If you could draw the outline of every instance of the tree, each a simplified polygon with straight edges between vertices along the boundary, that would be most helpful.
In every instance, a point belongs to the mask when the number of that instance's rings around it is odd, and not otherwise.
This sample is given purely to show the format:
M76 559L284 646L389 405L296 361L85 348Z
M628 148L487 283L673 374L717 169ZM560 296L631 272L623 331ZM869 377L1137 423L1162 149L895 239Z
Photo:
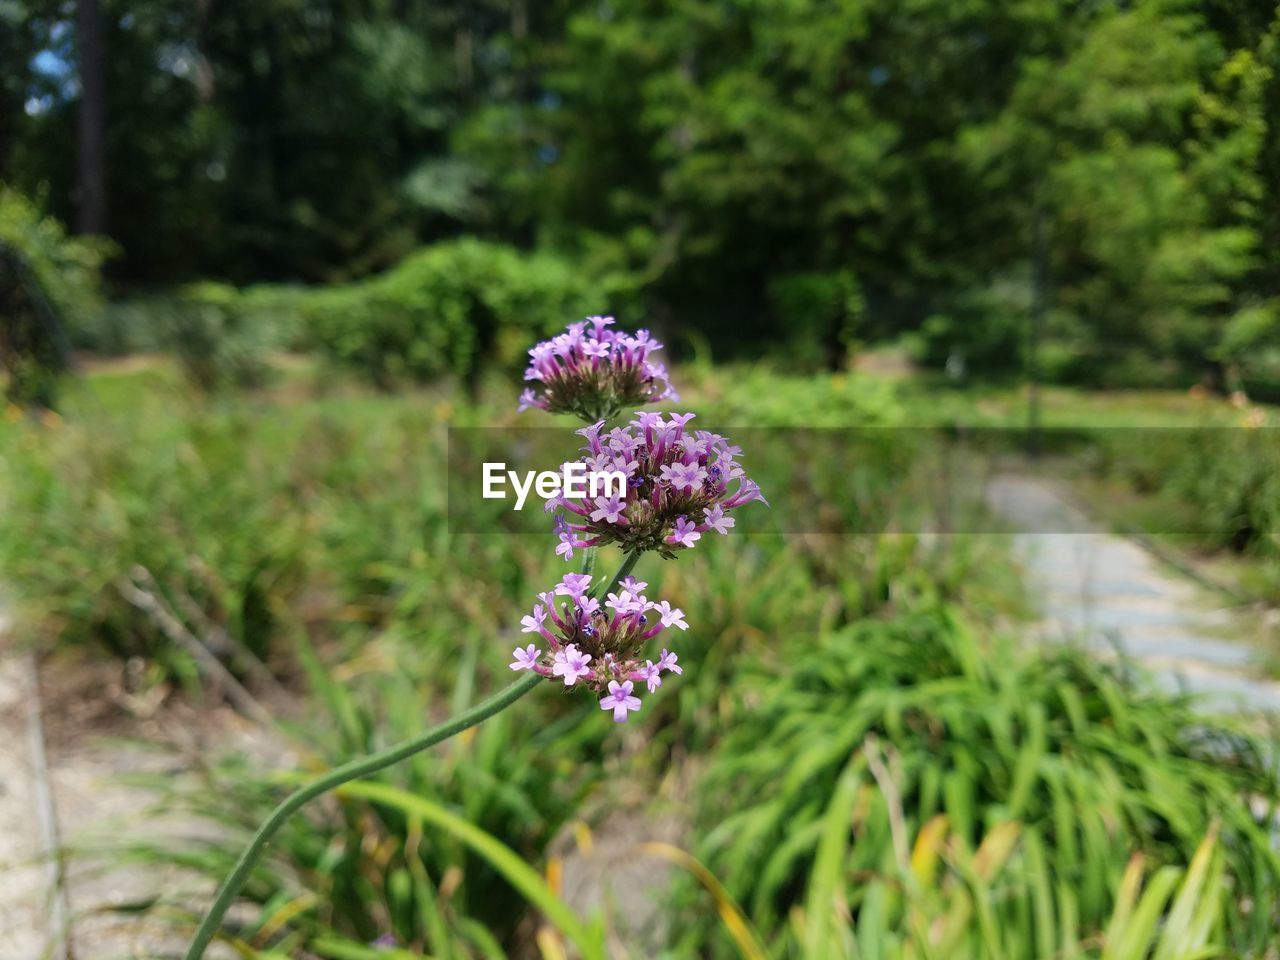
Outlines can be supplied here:
M107 203L105 142L107 117L105 74L104 36L99 0L77 0L76 19L80 90L78 121L78 226L81 233L99 235L107 233Z

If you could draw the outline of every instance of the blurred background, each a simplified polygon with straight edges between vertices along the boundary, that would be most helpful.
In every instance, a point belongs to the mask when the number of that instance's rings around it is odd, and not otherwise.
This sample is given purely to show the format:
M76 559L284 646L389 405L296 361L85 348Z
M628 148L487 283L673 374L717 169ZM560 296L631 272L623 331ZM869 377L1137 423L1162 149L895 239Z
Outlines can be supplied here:
M530 296L562 311L576 298L725 357L768 355L802 368L839 368L858 347L906 338L916 361L987 376L1021 372L1027 359L1029 314L1043 314L1043 375L1055 381L1108 385L1276 386L1275 317L1280 271L1280 76L1275 4L1232 0L1119 3L720 3L337 2L7 3L0 9L0 179L7 183L4 224L11 246L36 211L95 238L114 308L90 324L71 323L71 345L105 352L144 347L184 301L212 302L260 337L337 348L328 316L387 300L406 312L444 276L485 269L504 275L490 299Z
M1264 0L609 0L363 0L0 0L0 850L0 958L173 958L250 832L294 779L408 736L503 684L520 617L565 570L545 535L481 535L492 517L448 494L449 429L578 425L515 409L527 348L586 314L610 314L663 340L683 407L730 434L772 505L744 508L733 534L636 573L688 616L675 677L620 731L591 700L541 690L469 734L325 802L286 828L226 925L219 956L271 960L449 958L1151 958L1280 957L1275 723L1280 707L1280 453L1274 431L1280 394L1280 11Z

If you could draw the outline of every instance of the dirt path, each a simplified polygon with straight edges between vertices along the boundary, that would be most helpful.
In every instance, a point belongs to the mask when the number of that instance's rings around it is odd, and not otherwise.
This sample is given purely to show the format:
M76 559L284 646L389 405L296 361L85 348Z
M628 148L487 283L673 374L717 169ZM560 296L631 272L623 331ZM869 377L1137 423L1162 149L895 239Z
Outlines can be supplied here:
M209 900L212 890L175 870L146 866L120 866L118 850L131 839L212 838L209 825L173 813L156 815L154 793L126 778L132 775L189 776L202 758L233 747L269 766L294 763L274 737L225 707L194 711L177 698L133 698L122 689L119 664L64 658L39 664L10 634L0 609L0 960L119 960L179 955L186 943L167 926L116 908L147 902L159 894L186 890L194 903ZM229 949L216 944L209 957L230 958Z
M33 959L63 960L62 935L68 911L58 879L58 865L55 853L59 846L44 753L44 742L33 658L3 647L7 624L0 610L0 956L20 960Z
M1014 530L1015 545L1043 614L1043 634L1054 639L1076 642L1105 655L1121 650L1148 668L1164 687L1200 693L1210 709L1280 713L1280 684L1264 678L1256 649L1238 639L1245 627L1212 596L1172 570L1145 549L1125 537L1106 531L1082 512L1056 482L1038 475L998 474L987 486L987 502Z

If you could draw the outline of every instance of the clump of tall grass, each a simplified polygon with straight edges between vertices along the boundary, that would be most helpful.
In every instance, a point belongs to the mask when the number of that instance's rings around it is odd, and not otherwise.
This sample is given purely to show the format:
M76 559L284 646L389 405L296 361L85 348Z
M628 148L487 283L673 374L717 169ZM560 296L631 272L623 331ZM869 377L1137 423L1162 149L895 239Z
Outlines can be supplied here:
M463 636L491 630L497 622L491 600L540 570L539 561L518 543L481 542L461 551L449 536L444 504L445 442L443 426L431 415L440 399L427 393L399 397L334 398L296 405L235 402L205 408L153 395L120 411L87 412L49 427L15 423L0 440L0 574L17 599L26 634L47 647L85 647L149 661L170 677L197 684L202 656L211 654L239 676L252 678L258 661L285 676L297 673L282 624L290 619L307 621L316 636L367 639L371 630L414 628L423 623L454 627Z
M1274 747L1234 723L1203 718L1186 698L1157 693L1118 665L1102 664L1070 649L1018 651L1005 641L977 637L954 613L940 606L894 620L869 620L825 636L787 639L738 685L731 731L698 784L697 853L742 907L776 956L1071 956L1079 946L1108 944L1109 956L1146 956L1145 952L1117 952L1105 932L1138 881L1129 862L1136 854L1156 871L1150 883L1171 894L1171 868L1199 870L1196 852L1211 834L1218 882L1197 888L1215 907L1200 921L1221 949L1260 956L1274 940L1280 863L1270 841L1277 798ZM683 955L731 956L737 948L694 908L688 912ZM805 911L831 911L838 951L813 953L805 944ZM1144 909L1169 924L1185 913L1153 902Z

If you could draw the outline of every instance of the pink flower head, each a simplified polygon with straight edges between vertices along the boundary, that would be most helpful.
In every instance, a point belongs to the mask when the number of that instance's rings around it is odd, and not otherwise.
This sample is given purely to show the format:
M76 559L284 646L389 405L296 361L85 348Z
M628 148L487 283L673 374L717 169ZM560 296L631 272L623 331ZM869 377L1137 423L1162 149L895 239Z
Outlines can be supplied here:
M545 656L535 644L514 651L511 670L531 669L545 677L558 679L567 687L585 688L622 703L621 716L638 708L640 702L631 695L635 685L643 682L651 693L662 687L664 672L682 672L675 655L664 649L657 661L644 658L646 645L667 628L688 629L683 612L665 600L653 602L642 592L648 585L632 577L625 578L604 604L586 593L592 579L587 574L569 574L551 591L540 592L534 612L522 620L527 633L537 631L546 641ZM633 684L621 693L624 684Z
M628 712L640 710L641 703L640 699L632 695L634 684L629 680L621 682L614 680L609 682L608 689L610 693L600 701L601 708L605 710L612 710L614 722L625 722Z
M575 548L617 545L625 551L656 551L670 559L680 550L693 548L708 530L725 536L738 525L730 511L757 500L765 502L759 488L731 458L738 449L722 436L702 429L684 436L690 416L676 413L667 419L657 412L641 411L625 426L606 431L600 421L579 431L586 440L578 463L593 469L618 470L626 479L623 489L609 489L606 496L589 496L580 502L561 499L549 509L563 520L556 533L573 541L557 551L563 557Z
M564 333L537 344L529 351L530 364L523 377L532 385L521 398L521 409L536 407L553 413L570 412L589 422L610 419L624 408L676 398L664 366L651 358L662 346L645 334L633 337L622 331L610 329L615 322L612 317L591 317L584 323L571 323Z

